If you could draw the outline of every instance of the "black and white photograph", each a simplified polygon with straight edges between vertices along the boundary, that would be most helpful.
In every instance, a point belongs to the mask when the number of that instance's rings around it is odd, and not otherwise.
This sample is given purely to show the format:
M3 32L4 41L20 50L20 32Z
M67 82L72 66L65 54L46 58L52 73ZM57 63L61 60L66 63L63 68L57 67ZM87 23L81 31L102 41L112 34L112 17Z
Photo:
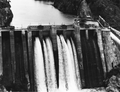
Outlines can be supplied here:
M120 0L0 0L0 92L120 92Z

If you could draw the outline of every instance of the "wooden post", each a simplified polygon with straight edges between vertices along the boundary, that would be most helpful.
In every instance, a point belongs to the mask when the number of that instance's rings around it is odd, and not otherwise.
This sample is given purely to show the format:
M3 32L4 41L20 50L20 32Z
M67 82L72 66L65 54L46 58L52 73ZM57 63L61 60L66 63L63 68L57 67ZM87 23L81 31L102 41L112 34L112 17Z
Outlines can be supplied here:
M0 30L0 76L4 75L3 74L3 65L2 52L2 35Z
M13 83L15 83L15 79L16 67L15 54L15 48L14 35L14 31L12 30L10 30L10 43L11 55L11 59L12 67L12 71L13 77L12 75L13 79Z
M27 80L27 84L28 90L30 85L30 84L28 70L28 59L27 46L27 41L26 36L27 38L25 30L22 30L22 35L21 33L22 38L23 52L23 56L24 60L23 58L24 62L25 74L25 76Z
M29 59L28 57L29 68L30 82L30 91L35 91L34 82L34 68L33 57L33 53L32 40L32 32L30 31L28 31L28 55Z
M103 43L101 34L101 30L100 29L96 29L97 35L98 40L97 38L97 40L100 52L100 56L101 56L102 63L104 74L104 78L106 78L106 73L107 71L106 66L104 53L103 48Z
M74 34L76 46L77 54L78 58L78 62L80 71L81 81L81 86L82 88L85 87L84 73L83 62L83 58L82 54L81 43L80 33L80 29L77 25L75 28L75 34Z

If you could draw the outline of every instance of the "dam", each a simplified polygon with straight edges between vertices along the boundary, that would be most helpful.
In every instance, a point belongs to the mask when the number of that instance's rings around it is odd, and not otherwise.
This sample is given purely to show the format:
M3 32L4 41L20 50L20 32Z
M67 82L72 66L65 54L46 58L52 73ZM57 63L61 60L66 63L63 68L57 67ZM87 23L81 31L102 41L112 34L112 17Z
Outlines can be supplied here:
M116 40L111 38L110 33L111 35L111 30L113 31L115 35L118 35L118 33L112 29L110 28L95 27L83 28L79 26L74 23L73 25L47 25L29 26L29 27L25 29L21 29L7 28L0 29L0 73L2 84L7 90L20 91L37 91L37 92L41 91L50 92L63 91L65 92L75 90L77 91L88 88L103 87L104 85L104 80L106 79L107 73L108 73L115 67L120 64L119 59L120 61L119 52L120 54L119 49L114 43L114 42L118 43L117 42Z
M5 92L25 91L30 92L73 92L71 91L80 92L97 92L97 90L100 92L105 92L105 83L108 77L110 77L113 75L110 75L111 71L117 68L120 64L120 47L119 49L120 43L120 32L117 30L109 26L100 15L98 20L92 18L91 12L89 8L85 2L81 2L82 6L78 17L74 19L73 23L68 25L63 24L61 25L31 25L26 28L16 29L12 26L8 27L1 27L0 30L0 81L1 89L6 90Z

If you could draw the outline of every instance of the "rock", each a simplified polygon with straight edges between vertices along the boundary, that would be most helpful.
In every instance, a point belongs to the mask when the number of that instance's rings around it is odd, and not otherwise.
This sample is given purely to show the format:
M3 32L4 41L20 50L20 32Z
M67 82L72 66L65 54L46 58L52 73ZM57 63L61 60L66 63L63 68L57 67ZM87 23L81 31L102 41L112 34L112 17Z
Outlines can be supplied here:
M12 22L13 14L10 8L11 7L8 1L6 0L0 0L0 25L1 27L5 27L10 26L11 20Z
M55 7L61 11L65 13L74 14L72 15L77 15L77 11L78 11L81 0L55 0L54 4L54 8Z
M107 92L119 92L118 88L120 85L119 84L118 77L114 75L109 79L108 86L106 89Z
M120 16L119 18L120 14L120 0L86 0L94 16L98 16L101 15L110 25L111 26L119 30L120 28ZM82 0L55 0L54 5L56 8L65 13L74 14L72 15L77 15L79 11L78 11L80 7L80 5Z

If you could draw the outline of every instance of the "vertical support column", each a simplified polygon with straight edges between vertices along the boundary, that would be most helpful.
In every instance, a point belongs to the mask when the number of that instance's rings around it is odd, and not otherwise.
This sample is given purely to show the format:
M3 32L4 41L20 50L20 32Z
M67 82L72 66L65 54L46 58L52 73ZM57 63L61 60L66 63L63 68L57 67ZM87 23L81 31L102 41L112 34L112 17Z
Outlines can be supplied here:
M106 78L106 73L107 71L106 66L104 53L103 48L103 44L102 40L101 31L100 29L96 29L97 33L97 37L98 39L97 40L100 52L100 56L101 56L102 63L104 74L104 78Z
M26 36L27 38L25 30L22 30L22 31L21 37L22 35L21 39L22 38L23 52L23 56L24 64L25 72L25 76L27 80L27 88L29 89L30 84L28 70L28 59L27 46L27 41L26 43L27 39Z
M2 35L0 30L0 78L3 74L3 65L2 52Z
M54 57L55 63L56 75L57 83L57 87L59 87L59 61L58 63L59 59L58 61L58 55L57 42L57 35L55 27L53 26L50 32L52 42L53 46Z
M15 83L15 77L16 67L15 54L15 48L14 35L14 31L12 30L10 30L10 42L11 56L11 61L12 65L11 63L12 67L12 73L13 83Z
M102 29L103 33L102 31L103 40L103 44L105 56L106 61L108 70L108 73L113 67L113 63L117 61L116 54L115 56L114 49L115 49L113 45L113 42L110 36L110 30L108 29L106 30Z
M30 91L34 91L35 90L34 83L34 68L33 57L33 53L32 40L32 32L30 31L28 31L28 56L29 54L28 58L29 57L28 61L29 65L29 69L30 81Z
M80 71L81 81L81 86L82 88L85 87L84 73L83 62L83 58L82 54L81 43L80 33L80 29L77 25L75 28L75 34L74 34L76 46L77 54L78 58L78 62Z

